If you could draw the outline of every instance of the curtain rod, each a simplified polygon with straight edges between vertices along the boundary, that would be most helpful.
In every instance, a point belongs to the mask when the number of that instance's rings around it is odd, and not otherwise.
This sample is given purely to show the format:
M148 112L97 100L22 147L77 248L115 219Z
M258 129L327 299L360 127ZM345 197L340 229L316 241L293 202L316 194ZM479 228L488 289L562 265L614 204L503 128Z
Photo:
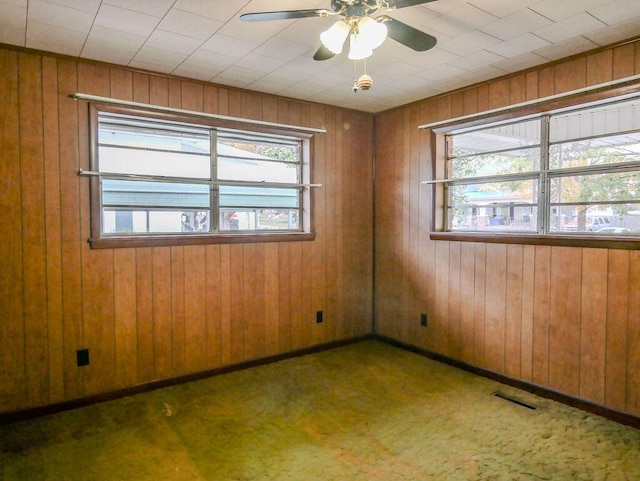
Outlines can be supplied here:
M512 109L534 105L549 101L563 98L578 94L585 93L595 90L635 81L640 79L640 75L633 75L616 80L602 83L578 89L533 100L521 102L503 107L483 111L450 119L428 123L418 126L418 130L424 130L442 125L454 123L477 118L479 116L504 112Z
M174 113L185 114L216 119L270 127L283 128L316 133L326 133L326 129L299 126L255 120L202 112L156 105L92 95L80 93L76 93L69 96L75 100L87 100L134 107L139 107Z

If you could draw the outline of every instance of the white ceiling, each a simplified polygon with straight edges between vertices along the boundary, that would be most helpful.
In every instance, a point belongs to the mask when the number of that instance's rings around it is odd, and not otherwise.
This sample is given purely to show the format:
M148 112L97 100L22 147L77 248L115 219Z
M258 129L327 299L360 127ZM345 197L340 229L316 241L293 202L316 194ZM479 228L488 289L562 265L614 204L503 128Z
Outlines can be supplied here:
M438 46L426 52L416 52L388 38L367 61L367 73L373 77L373 89L353 94L354 63L346 58L346 52L327 61L314 61L312 57L319 44L319 34L337 20L333 17L250 23L239 20L240 13L321 8L331 9L329 0L0 0L0 43L48 51L135 67L300 99L372 112L380 111L430 96L640 35L640 0L443 0L384 13L437 37Z

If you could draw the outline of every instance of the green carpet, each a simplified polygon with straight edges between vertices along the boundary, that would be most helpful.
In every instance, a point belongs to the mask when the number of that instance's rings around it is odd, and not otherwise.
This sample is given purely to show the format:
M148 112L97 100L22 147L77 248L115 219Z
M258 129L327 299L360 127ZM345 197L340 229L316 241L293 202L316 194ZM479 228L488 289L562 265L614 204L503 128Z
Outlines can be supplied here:
M0 480L133 480L138 481L191 480L223 481L230 480L569 480L640 480L640 431L468 373L376 341L367 341L315 354L0 427ZM539 407L535 412L491 395L497 390Z

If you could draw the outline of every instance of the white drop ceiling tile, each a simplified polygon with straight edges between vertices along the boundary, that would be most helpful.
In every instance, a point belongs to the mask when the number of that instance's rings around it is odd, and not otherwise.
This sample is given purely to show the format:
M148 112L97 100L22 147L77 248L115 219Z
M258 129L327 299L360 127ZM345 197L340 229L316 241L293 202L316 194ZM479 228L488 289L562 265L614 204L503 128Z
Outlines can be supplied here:
M264 43L255 50L254 53L274 58L285 61L290 61L300 56L309 50L308 46L301 44L292 42L275 37Z
M406 90L413 90L417 88L422 87L426 83L424 78L413 76L409 76L401 79L396 80L394 83L394 88L398 88Z
M468 3L476 7L497 17L502 18L515 13L519 11L524 10L529 6L537 2L539 0L512 0L508 1L500 0L469 0Z
M542 0L531 5L530 8L540 14L556 22L572 17L578 14L605 4L612 0Z
M230 18L237 15L239 11L247 2L237 2L225 0L211 0L207 1L199 0L177 0L172 8L192 13L193 14L222 22L226 22Z
M0 0L0 7L2 7L5 5L15 6L20 7L24 7L25 9L28 5L28 0ZM4 11L0 8L0 12Z
M469 84L472 84L481 82L496 78L505 75L506 71L499 69L495 67L490 66L469 72L458 77L459 80L469 82Z
M291 21L276 21L254 22L249 22L243 21L236 17L234 17L227 22L218 32L220 34L260 44L266 41L284 29ZM301 19L305 21L310 19Z
M533 31L534 34L550 42L555 43L563 41L606 26L603 22L586 13L582 13L553 24Z
M68 30L73 30L81 32L88 33L92 25L94 18L94 14L56 4L55 3L39 0L30 0L28 10L28 20L51 25Z
M158 25L159 29L186 36L202 40L206 40L222 27L223 22L212 19L202 17L189 12L175 9L171 9Z
M146 63L155 64L163 66L163 72L170 71L178 67L188 56L182 53L165 50L145 45L136 53L136 54L130 65L138 65L141 63Z
M458 36L477 29L497 20L497 17L481 10L469 4L465 5L450 11L443 15L432 20L425 24L425 27L450 36ZM433 32L430 33L438 37Z
M262 92L266 89L271 93L276 93L281 91L295 84L295 81L290 80L283 81L282 77L277 77L273 78L267 75L263 77L248 85L249 89Z
M389 79L397 80L406 78L414 75L421 72L421 68L411 64L402 62L392 62L385 66L376 68L377 69L371 69L371 72L381 75Z
M498 62L505 60L505 57L496 54L486 50L482 50L463 57L455 64L466 71L474 71L491 65Z
M307 99L311 96L323 91L327 89L326 85L319 84L311 82L301 82L288 87L283 89L278 92L281 95L296 98L300 98Z
M91 59L122 65L128 65L135 55L135 51L120 49L102 44L96 43L85 43L81 53L81 57Z
M12 27L25 29L27 21L27 10L26 6L19 6L8 4L0 4L0 24Z
M595 48L598 46L583 36L579 36L538 49L533 52L538 55L549 60L557 60L590 50Z
M328 18L304 19L292 23L287 26L278 33L276 37L282 39L301 44L317 49L321 45L320 35L323 31L331 27L336 21L334 17L326 17Z
M169 74L175 69L169 65L143 61L138 59L133 59L129 64L129 66L140 69L147 70L153 72L157 72L162 73Z
M223 71L223 69L218 69L197 63L193 63L187 60L172 71L172 74L204 81L208 81Z
M94 15L96 14L101 4L101 0L46 0L52 3L64 6L74 9L79 10L90 13Z
M426 25L431 21L437 18L440 14L433 11L422 8L410 7L396 10L390 12L380 11L382 15L387 15L396 20L400 21L416 28L421 29L421 26Z
M122 32L98 26L94 26L91 30L87 38L83 52L84 57L84 52L87 47L91 48L95 52L99 47L105 52L112 48L135 53L140 49L146 40L145 36Z
M483 32L503 40L511 39L520 35L524 32L529 32L554 23L545 17L529 9L525 9L500 19L479 29Z
M25 47L26 43L26 28L15 27L7 25L0 23L0 43Z
M452 62L460 58L460 56L436 47L436 48L423 52L419 55L414 55L407 57L404 61L418 66L427 68Z
M584 34L583 36L598 45L604 46L625 40L637 36L640 31L640 17L635 17L630 20L606 27L602 29Z
M316 76L309 78L314 82L328 87L332 87L342 85L347 85L347 88L351 86L353 82L354 78L353 74L349 75L346 75L334 72L325 72L321 75Z
M528 52L502 61L493 65L495 67L508 72L516 72L536 66L541 65L548 62L548 60L532 52Z
M245 87L261 78L264 74L260 72L253 70L235 66L231 66L212 79L215 82L238 87Z
M488 48L501 42L500 40L494 37L479 31L474 31L469 33L461 35L447 42L443 43L440 47L441 49L459 56L465 56L477 51Z
M285 64L286 62L271 57L267 57L253 52L247 55L236 62L237 66L251 69L266 73L274 71Z
M168 11L175 2L175 0L103 0L102 5L109 5L161 18L165 16Z
M103 3L100 8L94 22L94 25L134 34L149 36L159 22L159 18L154 16L125 9Z
M487 48L488 52L489 51L507 58L514 57L550 45L549 42L537 36L530 33L527 33L516 38L512 38L508 41L502 42Z
M253 42L251 42L224 35L218 32L202 45L201 49L207 51L218 53L237 58L241 58L255 49L260 44Z
M145 43L145 46L186 55L189 55L194 52L197 48L201 46L202 41L194 38L174 33L156 29L149 37Z
M589 13L608 25L611 25L626 21L635 16L640 16L640 0L617 0L597 8L591 9L590 8Z
M429 87L442 93L446 92L467 86L477 82L474 80L464 79L457 77L454 78L443 80L431 84Z
M451 11L464 6L467 4L467 0L450 0L446 1L437 1L423 5L422 7L440 14L445 14Z
M299 57L287 63L286 69L292 71L305 73L308 75L313 75L318 74L327 69L328 61L317 61L312 58L313 54L313 51L309 51Z
M187 63L197 65L207 66L218 73L233 65L238 59L213 52L210 52L199 49L190 55L190 57L184 62Z
M53 25L41 23L36 21L29 21L26 38L26 47L41 50L51 51L62 54L75 56L79 56L86 38L86 34L82 32L57 27Z
M420 78L426 79L430 81L437 81L449 78L458 76L469 72L454 65L448 65L444 64L436 67L424 70L417 74Z

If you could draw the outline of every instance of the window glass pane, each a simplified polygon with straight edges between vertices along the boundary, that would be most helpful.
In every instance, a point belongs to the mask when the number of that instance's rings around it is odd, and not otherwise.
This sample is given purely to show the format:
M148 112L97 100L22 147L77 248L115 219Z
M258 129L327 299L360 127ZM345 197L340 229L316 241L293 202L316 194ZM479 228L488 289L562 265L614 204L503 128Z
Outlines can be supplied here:
M227 132L221 132L218 136L217 141L219 154L250 160L264 158L297 164L300 160L299 149L299 141L294 141L276 137L261 137L257 135L238 134L234 135Z
M555 169L592 166L634 161L640 161L640 133L606 137L595 139L557 144L550 147L550 168Z
M489 231L515 231L536 232L537 226L537 181L533 179L520 181L498 182L449 186L448 191L449 219L449 229L454 230Z
M208 185L202 184L196 184L140 181L136 180L124 180L102 179L102 203L106 206L141 207L179 207L199 209L204 208L209 208L210 202L210 190Z
M550 141L555 143L575 139L583 139L613 134L621 132L628 132L640 129L640 98L627 101L581 110L552 116L550 122Z
M183 126L179 124L171 124L159 123L144 119L113 116L101 114L99 118L100 123L98 133L99 148L98 155L100 172L189 177L210 178L210 133L208 129Z
M151 119L123 116L112 114L99 114L99 121L98 140L100 144L133 147L144 149L169 150L179 152L185 152L206 153L210 152L210 132L208 128L200 128L196 126L187 126L177 123L158 122Z
M279 157L287 157L279 151L281 148L284 153L294 153L297 163L297 153L286 146L261 146L268 148L260 149L256 152L246 151L239 147L261 147L254 144L238 144L230 145L225 142L218 142L217 167L217 175L220 180L238 180L264 182L272 182L295 183L299 182L299 173L298 164L290 161L279 161Z
M556 203L603 202L636 200L640 202L640 171L617 172L598 174L556 177L550 179L551 185L551 204Z
M448 149L447 158L465 155L486 153L514 149L516 150L525 147L539 145L541 132L540 123L540 119L534 119L510 124L494 126L489 128L448 136L447 143Z
M448 178L462 178L530 172L538 169L540 160L540 148L533 148L531 149L516 150L507 152L468 156L455 158L448 161Z
M209 220L209 211L183 211L163 209L130 210L120 209L112 209L104 208L103 213L103 233L108 234L135 233L206 233L210 231Z
M267 188L259 187L224 186L220 186L220 207L264 207L268 208L289 207L295 208L299 206L299 191L295 189Z
M299 230L299 211L295 209L221 209L220 216L220 229L223 231L232 231L237 230L241 231L252 230Z
M589 206L577 205L568 205L553 207L553 224L557 227L556 231L572 234L626 235L624 234L637 235L640 231L640 204L602 204Z
M148 175L182 177L207 179L211 178L211 162L209 154L199 155L186 153L138 150L117 147L99 146L99 168L101 172Z

